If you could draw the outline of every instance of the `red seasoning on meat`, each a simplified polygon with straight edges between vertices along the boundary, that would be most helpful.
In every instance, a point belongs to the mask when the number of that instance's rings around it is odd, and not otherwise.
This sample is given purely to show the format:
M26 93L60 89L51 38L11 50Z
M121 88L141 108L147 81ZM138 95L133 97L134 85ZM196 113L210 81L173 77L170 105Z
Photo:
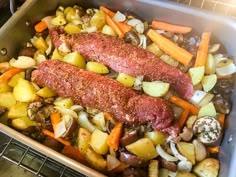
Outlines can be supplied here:
M178 130L175 126L172 126L174 116L171 107L165 100L148 96L143 94L138 94L130 88L126 88L115 80L96 74L56 60L49 60L40 64L37 69L32 72L32 80L41 86L47 86L56 92L59 96L72 98L75 103L84 106L95 108L105 112L109 112L113 114L117 120L130 125L150 123L154 129L163 131L175 136Z
M76 51L78 52L86 58L86 60L94 60L102 63L108 66L117 72L129 74L133 76L144 76L144 80L151 81L159 80L170 83L173 89L182 97L186 99L192 98L193 91L193 87L190 79L187 75L183 73L178 69L167 64L150 52L145 50L141 48L125 42L121 39L111 36L100 33L82 33L70 35L66 34L58 29L51 29L50 34L52 41L55 47L59 48L59 50L64 50L65 52Z

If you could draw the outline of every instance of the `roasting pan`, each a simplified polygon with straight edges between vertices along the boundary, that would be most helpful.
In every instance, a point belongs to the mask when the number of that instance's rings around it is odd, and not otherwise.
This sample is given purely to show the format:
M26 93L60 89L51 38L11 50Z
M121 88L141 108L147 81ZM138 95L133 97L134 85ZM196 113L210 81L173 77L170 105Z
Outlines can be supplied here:
M172 23L178 23L184 25L193 27L195 33L200 34L204 31L211 31L213 40L222 42L226 51L236 59L236 47L235 43L236 39L236 22L232 19L215 14L204 10L191 7L172 2L153 0L131 0L127 1L93 0L55 0L51 1L35 0L27 0L23 5L0 30L0 61L6 61L13 57L17 56L19 50L22 46L24 42L28 41L34 33L33 26L36 23L44 16L52 14L59 5L66 6L76 4L86 7L97 7L102 4L114 10L127 11L133 12L142 17L150 21L153 19L157 19ZM236 104L233 104L232 112L231 112L226 121L225 135L221 146L221 150L218 156L221 161L220 177L236 177L235 169L236 165ZM96 171L60 154L53 150L27 137L5 125L4 119L0 119L0 131L10 136L49 157L87 176L105 176ZM234 91L232 95L232 101L236 100L236 91Z

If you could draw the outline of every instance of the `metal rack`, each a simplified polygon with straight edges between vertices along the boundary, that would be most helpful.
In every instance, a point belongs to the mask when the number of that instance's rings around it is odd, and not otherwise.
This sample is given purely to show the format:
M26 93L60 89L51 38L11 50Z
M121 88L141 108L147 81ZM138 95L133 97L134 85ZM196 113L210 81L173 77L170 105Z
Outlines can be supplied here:
M86 176L78 172L73 170L66 166L61 164L58 162L42 154L12 138L2 133L0 133L0 143L1 141L0 150L0 157L5 159L9 161L31 173L36 176L45 177L49 176L52 177L86 177Z
M236 19L236 1L234 0L169 0L172 1L184 4L195 7L199 8L204 9L215 12L219 14L225 15L233 18Z

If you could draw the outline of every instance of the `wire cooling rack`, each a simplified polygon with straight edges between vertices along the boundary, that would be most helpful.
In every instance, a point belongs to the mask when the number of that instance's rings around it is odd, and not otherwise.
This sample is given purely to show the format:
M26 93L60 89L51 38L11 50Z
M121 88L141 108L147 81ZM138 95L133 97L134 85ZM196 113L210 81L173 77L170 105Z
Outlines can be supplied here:
M231 17L235 19L236 19L236 0L169 0L176 2L199 8L205 9L211 11L224 15Z

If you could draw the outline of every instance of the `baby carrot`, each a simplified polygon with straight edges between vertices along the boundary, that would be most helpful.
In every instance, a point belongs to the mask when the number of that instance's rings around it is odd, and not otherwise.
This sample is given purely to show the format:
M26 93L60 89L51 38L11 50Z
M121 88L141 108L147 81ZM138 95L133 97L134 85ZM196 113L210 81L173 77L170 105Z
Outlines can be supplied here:
M61 122L61 120L60 113L58 112L54 112L56 113L52 113L50 116L51 122L53 127L54 133L56 130L56 125Z
M122 132L123 123L120 122L115 125L115 126L112 130L109 136L108 137L107 142L108 146L109 146L115 150L117 150L119 146L120 137Z
M178 121L179 130L180 129L182 129L188 117L190 111L188 110L190 109L185 109L181 115Z
M71 143L68 141L61 138L55 138L55 137L54 133L49 131L50 130L44 129L42 129L42 132L46 135L56 139L58 141L67 146L71 146Z
M45 30L46 28L47 30L47 23L45 21L41 21L34 26L36 32L41 32Z
M106 22L116 33L120 38L123 38L124 37L124 33L121 31L117 25L112 19L109 15L105 14L105 18Z
M195 65L193 66L197 67L201 66L205 66L206 61L207 59L209 44L211 33L209 32L204 32L201 37L201 41L199 45L198 52L197 50L197 55L195 63Z
M61 152L63 154L66 156L71 158L82 163L86 164L86 160L85 158L77 148L70 146L65 146Z
M132 30L132 27L129 25L125 23L121 22L114 21L118 27L122 32L124 35L127 31L128 32Z
M104 6L101 5L100 7L100 11L101 10L112 18L115 14L114 12Z
M216 154L220 151L220 147L218 146L212 146L214 147L208 146L210 147L207 147L208 152L212 154Z
M192 113L190 114L197 115L199 111L199 110L200 109L190 103L176 96L171 96L170 98L170 102L171 102L185 109L187 109Z
M166 31L176 33L184 34L188 33L192 31L192 28L191 27L183 26L176 25L168 23L155 20L151 22L153 23L151 24L153 29L165 30Z
M225 114L219 114L218 119L218 120L222 128L224 127L225 119Z
M8 80L16 74L22 71L23 70L18 68L14 68L12 69L11 69L3 73L0 77L0 83L2 83Z
M188 65L192 59L193 55L184 49L180 47L171 41L155 31L151 29L150 29L147 34L150 39L162 50L176 60L185 65Z

